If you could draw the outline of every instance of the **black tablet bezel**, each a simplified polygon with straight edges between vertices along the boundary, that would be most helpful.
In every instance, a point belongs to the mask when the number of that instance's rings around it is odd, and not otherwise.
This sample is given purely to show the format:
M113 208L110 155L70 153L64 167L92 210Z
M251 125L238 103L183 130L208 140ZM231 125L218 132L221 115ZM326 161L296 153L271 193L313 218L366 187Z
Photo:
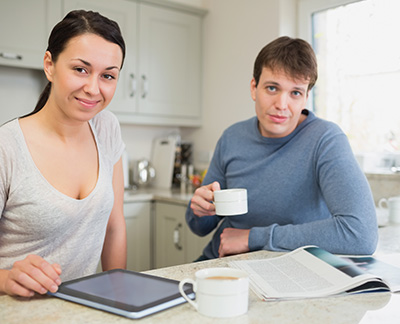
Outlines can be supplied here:
M119 302L109 299L78 291L74 289L69 289L67 285L79 282L89 280L93 278L102 276L114 272L122 272L130 275L149 278L161 282L175 283L178 288L179 281L143 273L120 269L115 269L107 271L65 282L60 285L57 293L51 295L62 298L62 294L84 300L122 310L131 313L138 313L143 311L183 297L179 292L168 297L157 299L150 303L139 306ZM194 294L191 285L185 285L184 289L187 295Z

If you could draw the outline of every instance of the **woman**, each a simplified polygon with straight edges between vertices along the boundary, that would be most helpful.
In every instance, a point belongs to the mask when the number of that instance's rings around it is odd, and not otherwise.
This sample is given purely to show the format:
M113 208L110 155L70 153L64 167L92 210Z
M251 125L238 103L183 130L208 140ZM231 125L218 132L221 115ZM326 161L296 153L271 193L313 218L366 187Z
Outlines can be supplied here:
M118 24L97 13L84 11L72 11L55 26L50 36L44 59L44 71L49 82L32 114L11 121L0 128L0 293L29 297L37 293L55 292L62 281L94 273L101 255L103 270L126 267L126 231L123 213L123 176L121 157L124 147L121 137L119 125L114 115L104 110L113 97L125 54L125 46Z

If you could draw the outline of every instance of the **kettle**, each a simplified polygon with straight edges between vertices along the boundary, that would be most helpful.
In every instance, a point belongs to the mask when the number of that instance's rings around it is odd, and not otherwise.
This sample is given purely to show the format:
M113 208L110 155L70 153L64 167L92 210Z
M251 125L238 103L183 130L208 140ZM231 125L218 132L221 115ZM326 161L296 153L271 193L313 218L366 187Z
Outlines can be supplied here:
M138 186L146 186L150 184L154 179L156 175L156 172L154 168L150 162L146 159L143 159L136 161L135 164L133 171L133 183Z

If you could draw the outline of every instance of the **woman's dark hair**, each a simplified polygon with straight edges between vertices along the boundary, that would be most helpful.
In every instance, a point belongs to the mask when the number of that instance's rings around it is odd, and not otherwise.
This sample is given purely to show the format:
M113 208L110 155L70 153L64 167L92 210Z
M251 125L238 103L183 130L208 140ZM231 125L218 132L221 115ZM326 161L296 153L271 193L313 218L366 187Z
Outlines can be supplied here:
M108 41L116 44L121 48L123 56L121 66L122 67L125 56L125 43L118 24L97 12L81 10L75 10L68 13L53 29L49 37L47 50L51 53L53 62L57 61L59 54L63 52L68 42L73 38L88 33L97 35ZM51 82L49 82L41 94L34 110L26 116L32 115L41 110L46 103L49 97L51 88Z
M289 76L295 79L301 79L303 78L309 81L308 90L311 90L315 84L318 76L316 56L310 44L303 40L298 38L292 38L285 36L276 39L265 46L260 52L257 57L254 66L253 75L257 87L263 68L265 67L270 69L273 71L281 70Z

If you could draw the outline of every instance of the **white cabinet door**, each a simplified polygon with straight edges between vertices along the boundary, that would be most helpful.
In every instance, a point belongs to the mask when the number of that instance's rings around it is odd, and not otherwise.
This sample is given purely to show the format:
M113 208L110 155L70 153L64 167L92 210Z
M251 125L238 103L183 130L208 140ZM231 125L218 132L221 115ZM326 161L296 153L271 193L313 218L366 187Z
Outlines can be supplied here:
M189 263L194 261L199 258L202 254L204 249L209 242L211 241L214 231L211 233L203 237L201 237L193 233L187 225L186 224L187 227L185 232L186 242L186 256L185 254L186 259L186 263Z
M155 267L158 268L193 262L201 255L204 248L212 238L212 233L204 237L200 237L192 233L186 223L185 214L187 206L178 204L159 202L155 202Z
M47 46L47 42L50 32L53 27L62 17L61 0L1 0L0 7L0 64L28 68L43 69L43 59Z
M157 202L155 204L155 268L165 267L185 263L185 251L184 249L186 244L184 232L185 225L184 218L184 207L179 205Z
M144 271L152 268L151 259L151 237L150 233L151 229L151 204L150 200L145 202L124 202L124 210L127 232L127 269L134 271Z
M142 3L139 8L140 12L139 45L139 65L141 84L141 92L139 108L140 114L176 118L191 118L198 120L200 116L200 92L201 18L194 15L148 5Z
M110 19L117 22L123 35L126 47L126 54L124 64L120 74L116 92L108 108L117 114L120 113L136 113L138 98L136 65L137 61L136 49L137 43L137 3L126 0L64 0L64 12L66 13L72 10L80 9L96 11Z
M125 0L64 0L64 13L76 9L82 9L98 11L118 23L122 31L127 49L125 61L120 77L116 93L109 107L116 115L121 123L152 125L195 126L201 126L201 26L202 20L201 16L151 4Z

